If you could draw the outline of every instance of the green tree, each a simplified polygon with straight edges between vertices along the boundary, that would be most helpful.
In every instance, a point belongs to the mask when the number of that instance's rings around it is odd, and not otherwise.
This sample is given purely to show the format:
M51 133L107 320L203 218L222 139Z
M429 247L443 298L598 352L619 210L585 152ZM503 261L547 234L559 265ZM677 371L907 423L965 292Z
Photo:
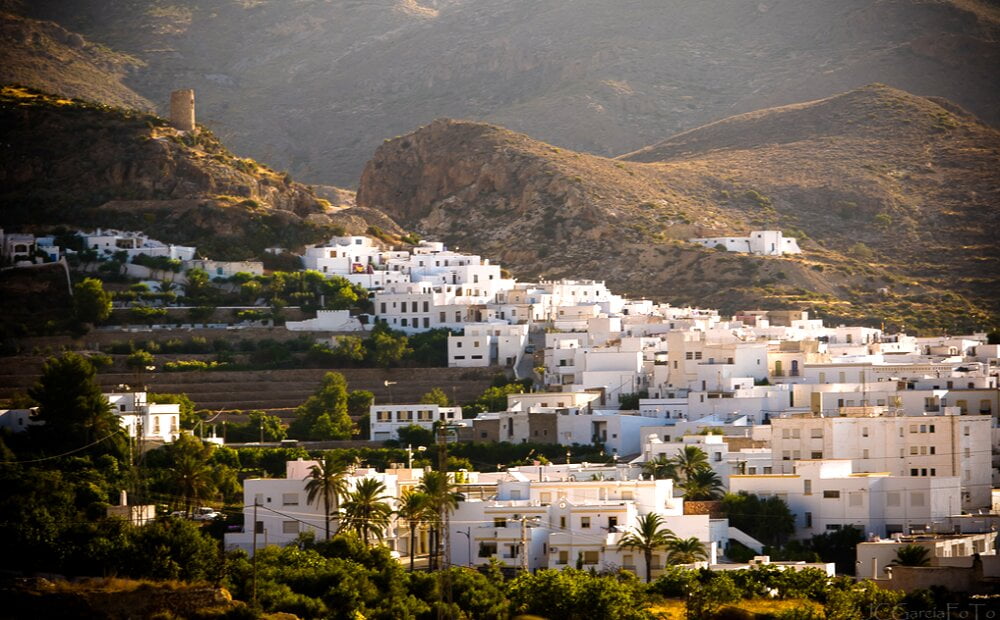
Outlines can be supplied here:
M112 305L112 296L104 290L102 282L94 278L87 278L74 285L73 303L75 315L78 321L85 323L97 323L106 319L110 316Z
M432 431L422 426L415 424L410 424L397 429L397 434L400 445L423 446L430 446L434 444L434 435Z
M342 336L337 338L336 344L332 351L333 355L338 359L344 362L355 363L364 361L366 355L366 351L362 339L356 336Z
M144 371L155 363L155 357L150 353L141 349L133 352L126 358L126 367L134 372L139 373Z
M213 448L192 435L181 435L176 442L163 447L173 464L168 470L167 477L172 491L181 498L184 511L190 515L194 504L203 499L210 498L217 490L214 484L213 470L209 463Z
M703 544L695 537L691 537L686 539L676 538L671 539L665 547L668 553L668 562L671 564L688 564L699 561L706 560L708 557Z
M676 480L678 476L676 465L673 460L661 454L654 459L643 464L642 468L643 474L655 480L666 479L672 479Z
M726 494L722 499L723 509L731 525L745 532L767 546L775 547L781 545L795 532L795 518L788 506L781 498L774 496L763 499L756 495L742 492L738 494Z
M399 364L411 350L408 346L408 338L404 335L395 333L390 330L381 330L375 329L371 337L371 359L376 366L387 368Z
M679 486L684 492L684 499L688 501L705 501L718 499L722 494L723 485L721 480L717 474L711 469L706 468L692 472Z
M185 296L191 299L202 299L208 296L210 289L209 275L204 269L196 268L192 268L186 273L187 282L185 289Z
M296 417L289 427L289 435L295 438L316 440L349 439L354 431L354 425L348 413L348 399L347 384L342 374L334 372L327 372L324 377L320 388L301 405L296 410Z
M355 532L368 547L371 536L381 541L390 522L392 508L385 500L390 498L386 494L386 487L382 482L373 478L362 478L355 486L354 490L347 493L341 507L343 518L342 528L345 527Z
M29 390L28 394L39 406L38 420L45 423L33 429L33 433L43 440L46 450L57 452L80 448L99 441L102 447L92 450L99 452L110 452L120 456L124 453L125 437L121 432L120 418L112 411L96 380L96 370L86 358L71 352L56 358L50 358L45 362L39 382Z
M352 418L359 417L368 417L370 412L370 408L374 401L374 394L366 390L354 390L349 393L347 405L348 413Z
M663 526L663 520L660 515L650 512L638 518L635 528L624 535L618 544L618 549L634 549L643 552L645 567L645 580L648 584L651 580L653 553L658 549L666 548L676 537L671 530Z
M703 450L696 446L690 445L686 445L674 458L674 462L676 463L678 471L685 480L689 478L697 472L710 468L707 455Z
M412 574L414 567L416 550L415 546L416 528L428 517L429 505L429 497L425 493L411 489L407 489L403 492L397 512L399 519L405 521L409 529L409 545L410 571Z
M917 544L908 544L897 549L895 558L889 564L903 566L914 566L918 567L930 565L929 549Z
M422 395L419 401L420 404L436 404L443 407L449 406L449 400L447 395L440 387L435 387L430 391Z
M425 472L418 490L427 496L431 527L431 560L432 568L437 568L439 564L440 544L441 531L447 517L457 506L460 496L455 489L447 472L437 471Z
M320 461L310 467L309 474L306 479L307 503L311 504L318 501L322 501L324 509L325 529L325 539L330 540L330 523L334 507L346 490L346 467L329 452Z

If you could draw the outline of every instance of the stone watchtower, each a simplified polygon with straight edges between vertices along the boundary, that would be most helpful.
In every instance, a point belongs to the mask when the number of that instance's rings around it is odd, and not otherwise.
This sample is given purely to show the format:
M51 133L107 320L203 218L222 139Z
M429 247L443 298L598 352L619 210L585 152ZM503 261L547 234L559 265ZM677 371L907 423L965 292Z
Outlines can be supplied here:
M190 132L195 130L195 102L193 89L184 89L171 92L170 111L170 121L173 126L180 130Z

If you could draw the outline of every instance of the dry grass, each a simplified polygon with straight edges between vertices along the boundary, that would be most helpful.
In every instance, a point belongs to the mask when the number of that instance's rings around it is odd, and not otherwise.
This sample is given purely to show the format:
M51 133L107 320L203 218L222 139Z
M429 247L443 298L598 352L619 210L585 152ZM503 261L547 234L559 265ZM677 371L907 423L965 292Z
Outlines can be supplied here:
M731 606L756 614L776 614L793 610L807 608L816 613L822 613L822 606L815 602L805 599L774 600L770 599L748 599L739 601ZM684 620L686 607L684 601L676 599L667 599L650 608L651 612L662 620Z

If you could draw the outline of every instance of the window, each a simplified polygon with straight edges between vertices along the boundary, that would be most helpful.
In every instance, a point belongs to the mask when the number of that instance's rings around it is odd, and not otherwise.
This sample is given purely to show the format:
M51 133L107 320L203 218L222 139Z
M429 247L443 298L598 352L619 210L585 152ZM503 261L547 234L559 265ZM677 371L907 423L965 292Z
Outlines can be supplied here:
M633 500L633 491L631 490L623 490L621 493L621 499L624 500Z
M823 494L823 498L828 499L836 499L840 497L840 490L824 490Z
M496 555L497 551L497 546L495 542L480 542L479 547L478 553L478 557L482 558L489 557Z
M599 560L599 551L594 550L582 552L583 564L586 565L596 565Z
M282 534L299 534L299 522L292 520L286 520L282 522Z
M299 505L299 495L296 493L284 493L282 496L282 506L295 506Z
M936 454L936 446L930 446L929 449L929 453L932 455Z
M829 531L839 531L841 528L841 524L827 524L825 529Z
M803 495L812 495L812 481L807 479L803 481Z
M560 565L564 565L568 564L568 551L560 550L558 555L558 559L557 563Z
M581 528L585 529L589 529L591 526L591 518L588 516L584 517L581 517Z
M618 525L618 517L616 516L609 516L608 519L608 529L610 530L614 528Z
M494 527L499 528L505 528L506 526L506 519L501 517L495 517L494 520Z
M859 507L863 505L863 496L861 492L850 492L848 495L849 502L849 506L854 507Z
M895 491L890 491L885 494L885 505L892 507L899 507L899 493Z
M923 507L925 504L925 494L922 492L910 492L910 505L913 507Z
M911 468L910 471L910 476L917 476L918 474L918 469L916 468Z
M910 446L910 455L917 455L918 453L918 447L916 446Z
M823 458L823 452L821 451L812 451L811 454L810 458L814 460L818 460Z
M545 505L551 503L552 499L551 492L541 492L539 498L541 504Z
M816 439L816 438L820 438L820 440L823 436L823 429L821 428L812 428L814 429L810 429L810 437Z
M258 534L263 534L264 532L264 522L262 521L256 521L255 524L255 532Z
M809 528L813 527L812 526L812 513L810 512L805 512L804 515L804 527Z
M560 529L566 529L566 517L564 516L560 516L559 521L559 525Z

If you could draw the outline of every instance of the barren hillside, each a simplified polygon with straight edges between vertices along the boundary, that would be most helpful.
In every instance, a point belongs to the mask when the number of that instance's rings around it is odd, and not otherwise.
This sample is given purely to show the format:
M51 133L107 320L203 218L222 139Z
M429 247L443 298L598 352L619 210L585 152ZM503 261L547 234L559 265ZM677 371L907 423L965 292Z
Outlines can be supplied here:
M270 245L293 247L321 239L337 229L362 234L372 222L391 233L398 231L386 215L359 209L338 209L290 176L230 152L204 127L192 135L177 131L159 117L140 112L54 96L21 87L0 87L0 126L4 127L5 148L0 151L0 222L5 226L57 225L106 226L146 230L165 241L195 244L207 255L217 258L242 259L259 254Z
M946 96L990 123L1000 122L1000 21L996 5L985 0L720 0L715 2L571 0L370 0L362 3L315 0L86 0L32 0L18 3L23 13L49 20L144 62L125 79L127 85L162 107L171 88L195 87L202 120L235 149L313 182L353 186L365 161L382 140L444 116L497 123L561 147L607 156L632 151L675 133L744 112L832 95L877 81L924 96Z
M678 302L735 309L749 305L806 306L831 317L955 329L985 324L1000 305L1000 252L994 240L1000 237L1000 133L950 103L919 97L881 85L873 85L830 98L747 114L693 130L617 160L567 151L498 127L476 123L441 120L384 144L365 168L358 192L358 204L383 209L403 225L499 259L518 275L603 278L630 292ZM744 257L692 247L683 240L693 236L733 235L763 228L779 228L802 239L805 255L788 259Z

